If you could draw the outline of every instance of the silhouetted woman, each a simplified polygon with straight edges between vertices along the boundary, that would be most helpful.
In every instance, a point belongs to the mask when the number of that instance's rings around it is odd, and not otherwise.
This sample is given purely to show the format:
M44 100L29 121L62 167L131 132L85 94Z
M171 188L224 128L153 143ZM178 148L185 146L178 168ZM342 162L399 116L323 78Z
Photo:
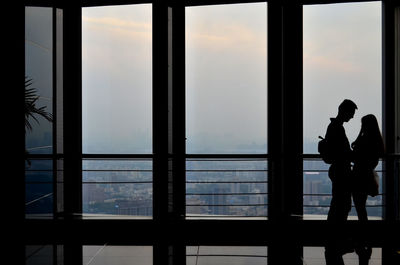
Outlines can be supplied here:
M364 116L361 120L361 130L356 140L352 145L354 157L353 176L353 181L352 194L355 207L357 212L358 218L361 221L366 221L368 220L366 208L366 202L368 195L375 196L377 188L374 181L374 168L378 165L379 159L384 154L384 145L376 117L371 114Z
M374 168L378 165L379 159L384 154L384 147L383 140L381 135L376 117L371 114L364 116L361 120L361 129L356 141L352 144L354 159L352 189L352 194L355 207L357 212L358 218L361 222L365 222L368 220L366 208L366 203L368 195L375 196L378 194L378 186L374 179ZM367 265L371 256L372 250L365 241L365 235L360 235L354 248L359 257L359 265Z

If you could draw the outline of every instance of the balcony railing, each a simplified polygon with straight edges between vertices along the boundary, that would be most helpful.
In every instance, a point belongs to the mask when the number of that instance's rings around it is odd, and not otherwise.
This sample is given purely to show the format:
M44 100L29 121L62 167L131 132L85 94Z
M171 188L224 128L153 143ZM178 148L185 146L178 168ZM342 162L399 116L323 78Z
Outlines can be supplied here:
M331 191L332 187L328 174L329 165L325 164L318 155L305 155L303 161L303 205L304 219L326 219L329 209L332 196ZM384 163L394 163L394 170L398 172L399 156L392 155L380 160L379 164L375 169L379 176L379 194L374 197L368 197L366 206L369 219L382 219L382 216L384 204L383 179L385 171ZM356 219L357 214L355 210L354 203L348 218L352 219Z
M268 215L268 159L266 155L216 155L212 156L202 155L188 155L186 159L186 180L185 199L186 217L192 219L223 219L242 218L266 219ZM153 164L151 155L142 157L134 156L126 156L91 155L84 156L82 167L83 215L143 218L152 218L153 208ZM323 162L318 155L303 155L303 210L305 219L326 219L330 204L331 196L331 182L328 176L328 165ZM47 158L35 157L26 169L26 213L30 216L35 216L53 215L55 200L55 180L58 173L54 171L54 161ZM375 197L369 197L367 204L368 215L372 219L381 219L384 205L385 195L383 191L383 178L386 173L385 168L389 166L395 171L391 174L399 175L400 155L392 155L382 160L376 169L380 177L380 193ZM355 219L356 215L354 206L349 216Z
M54 192L54 173L53 160L46 158L32 158L26 163L25 172L25 208L26 218L48 218L53 216Z
M221 156L208 158L204 156L198 157L193 156L186 159L186 217L195 219L212 218L266 218L268 215L268 160L264 157L223 157Z
M83 160L82 175L83 215L87 217L99 216L108 217L116 216L123 217L129 216L133 218L152 218L153 210L153 179L152 158L130 158L116 157L112 158L100 157L98 158L86 158Z

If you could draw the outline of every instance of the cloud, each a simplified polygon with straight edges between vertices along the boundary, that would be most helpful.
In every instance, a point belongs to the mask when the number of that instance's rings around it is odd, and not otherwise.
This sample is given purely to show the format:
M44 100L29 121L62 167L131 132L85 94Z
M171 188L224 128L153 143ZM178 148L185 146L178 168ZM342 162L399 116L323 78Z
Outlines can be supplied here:
M220 51L245 53L248 55L253 54L257 54L257 56L266 56L267 45L266 34L266 27L264 31L258 31L247 26L235 23L224 23L218 23L218 22L211 27L202 27L188 26L186 33L188 47L198 49L198 48L213 52L220 52Z
M111 17L94 17L82 16L83 26L90 30L97 32L108 32L115 35L116 39L117 38L141 39L146 41L151 40L152 34L152 23L139 22Z
M123 28L132 30L134 29L142 31L148 31L152 29L151 24L142 22L129 21L124 19L120 19L115 17L93 17L83 16L82 19L84 22L98 25L102 27L106 26L107 27L112 27Z
M303 57L303 62L305 67L312 69L318 69L318 71L324 70L327 71L342 72L350 74L351 73L361 73L362 70L359 64L352 61L344 60L336 56L322 55L315 55L308 53L304 52Z

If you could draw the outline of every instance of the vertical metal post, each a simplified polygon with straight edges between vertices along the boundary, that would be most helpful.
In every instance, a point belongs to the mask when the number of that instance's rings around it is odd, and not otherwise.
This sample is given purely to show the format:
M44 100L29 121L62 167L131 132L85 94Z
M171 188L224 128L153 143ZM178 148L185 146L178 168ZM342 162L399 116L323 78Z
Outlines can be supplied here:
M4 28L8 41L4 42L5 57L6 65L3 76L4 88L3 103L2 107L3 113L3 134L4 144L3 151L6 155L2 158L2 163L5 167L4 170L10 172L9 174L4 174L3 193L4 198L9 198L8 202L4 204L3 212L7 215L4 226L8 228L23 228L25 213L25 160L24 107L25 56L25 7L22 0L9 5L7 11L13 14L13 25ZM22 265L25 260L24 235L16 237L16 233L11 232L4 235L4 239L6 247L4 251L9 255L13 257L13 263Z
M81 8L80 3L72 3L65 4L63 12L63 28L64 38L63 53L64 71L63 75L69 78L64 78L63 112L64 132L64 152L65 156L64 161L65 165L64 190L64 206L66 216L70 216L82 213L82 119L82 69L81 60Z
M281 158L282 128L282 100L281 96L282 82L282 28L283 12L281 3L273 1L268 4L267 24L268 30L268 74L267 72L268 80L268 153L270 157L268 168L268 201L269 203L268 214L270 221L278 220L283 210L282 202L281 198L282 194L281 177L282 171Z
M169 125L170 130L172 130L172 137L169 144L171 145L170 155L173 159L173 192L174 218L178 220L185 218L185 154L186 150L185 131L185 98L185 14L185 5L180 1L174 1L171 6L170 11L171 11L170 15L171 29L170 33L171 43L171 62L170 66L172 71L170 78L171 87L170 99L171 103L171 121Z
M396 26L395 1L389 0L385 0L382 5L383 45L383 76L382 80L383 106L383 135L385 142L386 153L390 155L383 160L383 191L384 195L383 202L384 206L383 211L383 218L388 222L393 222L398 214L398 206L397 202L398 192L398 185L396 185L399 177L395 175L395 158L390 154L394 154L396 150L396 128L398 121L396 111L396 88L397 84L396 61L396 56L397 52L396 45L396 34L395 30ZM386 245L382 247L382 265L393 264L394 252L393 246Z
M153 213L154 219L159 226L168 220L168 215L168 151L168 6L166 1L158 0L153 3L153 67L153 152L154 156L153 161Z
M268 3L268 109L268 152L271 158L269 165L269 217L272 223L278 224L281 229L285 229L285 224L288 225L287 221L295 216L302 216L302 146L302 86L303 82L302 61L302 5L294 2L273 2ZM275 242L269 248L269 264L301 264L302 248L296 244L295 237L281 242ZM294 242L288 246L287 242ZM289 256L283 253L292 253Z
M395 112L394 117L395 126L395 141L394 154L400 154L400 2L394 7L394 11L395 19L394 17L395 24L394 28L395 54L395 93ZM395 166L394 170L395 176L395 185L396 189L395 198L395 204L396 216L397 220L400 220L400 171L400 158L395 156L394 160Z

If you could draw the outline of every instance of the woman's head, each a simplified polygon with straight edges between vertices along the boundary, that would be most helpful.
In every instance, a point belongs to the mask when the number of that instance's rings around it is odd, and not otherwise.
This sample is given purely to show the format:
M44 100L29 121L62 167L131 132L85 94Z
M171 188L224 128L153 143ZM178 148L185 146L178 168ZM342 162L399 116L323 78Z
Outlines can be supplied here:
M376 135L376 134L380 135L380 132L378 123L376 118L373 114L369 114L361 118L362 128L362 130L364 134L372 135Z
M383 153L384 151L383 141L379 127L378 122L376 118L373 114L369 114L361 118L361 132L362 136L366 137L371 141L370 144L371 144L375 143L377 148L380 153Z

